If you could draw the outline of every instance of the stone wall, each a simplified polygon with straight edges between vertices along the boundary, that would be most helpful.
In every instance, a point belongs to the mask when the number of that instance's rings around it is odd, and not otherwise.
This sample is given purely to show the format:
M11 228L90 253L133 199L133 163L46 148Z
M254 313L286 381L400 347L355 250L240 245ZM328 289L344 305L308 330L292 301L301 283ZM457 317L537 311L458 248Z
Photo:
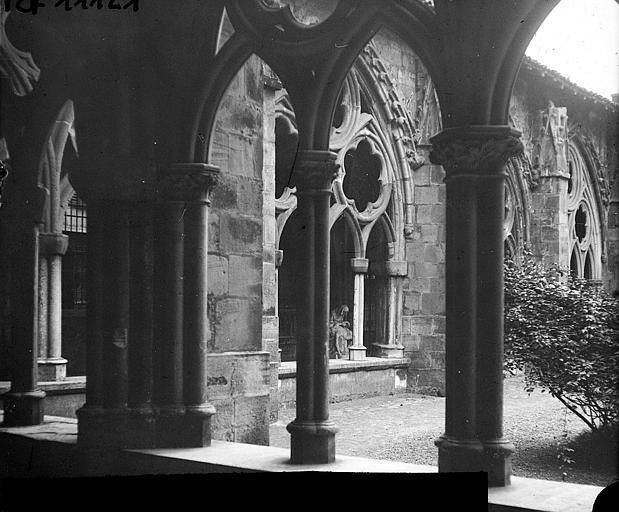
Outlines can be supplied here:
M210 329L209 348L209 396L218 411L212 422L214 438L268 445L269 401L269 353L264 351L262 336L263 290L263 172L264 90L262 83L262 62L257 58L252 56L239 71L230 85L220 105L211 153L211 162L221 168L221 181L213 191L209 227L208 292L208 309Z
M445 175L442 167L430 164L428 146L423 144L417 147L426 163L412 173L414 192L414 215L412 229L406 233L400 231L395 235L405 242L404 258L408 263L408 274L403 284L400 338L399 342L404 346L404 355L411 359L407 382L410 390L442 393L444 386L445 277L445 186L443 182ZM382 30L373 40L379 54L383 60L400 97L419 126L439 127L438 112L430 110L424 114L437 119L421 119L423 98L428 78L427 72L415 54L395 34ZM429 132L424 138L435 134Z

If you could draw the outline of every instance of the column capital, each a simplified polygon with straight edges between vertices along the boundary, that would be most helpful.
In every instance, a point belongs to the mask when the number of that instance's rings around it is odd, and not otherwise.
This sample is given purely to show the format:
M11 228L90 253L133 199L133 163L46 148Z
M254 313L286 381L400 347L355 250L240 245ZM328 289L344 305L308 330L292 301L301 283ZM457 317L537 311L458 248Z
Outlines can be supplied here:
M350 264L352 269L354 273L362 273L364 274L368 272L369 260L365 258L350 258Z
M63 255L67 252L69 238L68 236L60 233L39 233L39 254L48 256L55 255Z
M214 165L202 163L178 163L171 165L164 171L159 174L157 186L157 195L162 201L169 202L178 202L210 205L211 195L212 191L219 181L220 169Z
M430 156L431 163L444 166L448 176L460 174L487 175L503 173L503 167L509 158L520 153L524 150L520 137L520 132L506 125L473 125L450 128L443 131L430 139L433 146Z
M298 150L296 157L295 166L293 171L295 183L299 194L306 192L314 192L319 191L331 194L331 185L337 174L340 165L336 163L337 155L331 151L321 150Z

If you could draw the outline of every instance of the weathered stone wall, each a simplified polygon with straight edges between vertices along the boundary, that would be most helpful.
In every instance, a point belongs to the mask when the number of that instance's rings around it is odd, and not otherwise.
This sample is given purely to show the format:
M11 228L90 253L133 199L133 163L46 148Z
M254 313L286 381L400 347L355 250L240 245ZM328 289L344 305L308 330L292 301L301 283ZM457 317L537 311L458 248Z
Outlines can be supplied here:
M400 342L404 347L404 355L411 359L407 381L409 389L430 392L442 391L444 386L445 284L445 197L444 173L443 168L429 163L429 146L421 144L418 148L426 163L412 173L414 192L414 214L412 230L407 234L405 242L405 259L408 263L408 274L404 281L400 332ZM404 104L418 124L427 127L439 127L438 113L431 110L423 114L421 105L428 78L427 72L415 54L395 34L381 30L373 40ZM420 115L431 116L437 119L420 119ZM406 233L398 232L395 236L404 239ZM426 132L424 138L435 134Z
M220 107L213 143L211 161L221 169L221 183L214 189L209 223L209 317L211 329L209 347L210 352L224 352L241 350L261 350L263 225L262 180L263 88L261 82L261 62L256 58L251 58L241 69L230 85Z
M209 399L213 401L217 412L213 420L214 438L268 445L269 403L269 353L264 351L262 336L263 290L263 252L264 215L262 170L263 166L264 92L262 81L262 62L257 58L252 56L239 71L230 85L220 105L212 147L211 162L221 168L221 181L213 191L209 225L208 294L208 309L210 329L209 348Z
M545 83L541 77L525 72L517 81L510 107L510 118L515 127L521 131L526 155L532 166L534 180L530 187L531 202L528 206L530 218L530 235L529 246L535 258L545 265L557 264L564 268L570 268L570 228L568 218L568 140L577 141L587 147L586 158L600 216L595 220L600 226L602 274L600 279L607 290L615 290L618 281L619 233L617 207L617 163L616 114L605 104L582 98L578 95L566 93L549 79Z

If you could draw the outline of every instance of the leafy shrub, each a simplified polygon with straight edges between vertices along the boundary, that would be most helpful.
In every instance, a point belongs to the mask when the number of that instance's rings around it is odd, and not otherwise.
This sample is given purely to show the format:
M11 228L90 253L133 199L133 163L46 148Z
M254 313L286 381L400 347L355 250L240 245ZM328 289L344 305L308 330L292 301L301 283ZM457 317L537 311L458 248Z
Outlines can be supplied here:
M564 272L556 268L544 269L528 257L517 263L509 261L505 263L505 363L507 371L523 370L528 390L540 387L558 399L594 431L611 430L616 427L619 418L618 375L619 352L618 347L619 326L617 320L619 301L611 296L596 282L566 276Z

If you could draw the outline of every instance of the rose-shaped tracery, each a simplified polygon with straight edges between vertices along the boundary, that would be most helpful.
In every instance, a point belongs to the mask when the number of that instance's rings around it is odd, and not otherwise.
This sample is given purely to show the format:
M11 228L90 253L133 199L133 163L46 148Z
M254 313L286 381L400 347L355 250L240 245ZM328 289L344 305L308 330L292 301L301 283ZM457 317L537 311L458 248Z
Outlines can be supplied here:
M361 140L356 148L352 148L345 154L344 163L345 174L343 182L343 189L347 198L354 200L357 210L361 212L367 208L368 204L376 201L379 197L381 190L381 184L379 180L381 172L382 166L381 158L373 152L372 147L369 142L365 140Z

